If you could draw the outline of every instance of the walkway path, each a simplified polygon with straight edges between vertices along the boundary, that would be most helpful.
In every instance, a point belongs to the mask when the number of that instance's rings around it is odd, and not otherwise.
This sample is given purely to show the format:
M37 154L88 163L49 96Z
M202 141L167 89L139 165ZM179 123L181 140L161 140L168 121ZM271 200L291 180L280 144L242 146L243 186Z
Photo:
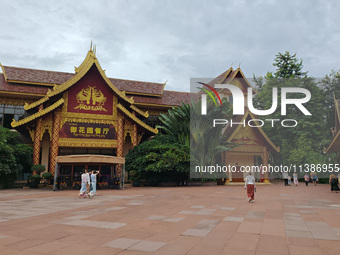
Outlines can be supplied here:
M268 186L258 186L254 203L248 203L242 186L185 187L167 188L130 188L123 191L111 190L98 191L99 195L93 199L79 199L76 191L16 190L0 190L0 253L8 255L13 254L49 254L53 255L102 254L118 254L123 255L142 254L177 255L186 254L190 255L241 254L251 255L296 254L340 254L340 193L331 193L329 185L286 187L281 183Z

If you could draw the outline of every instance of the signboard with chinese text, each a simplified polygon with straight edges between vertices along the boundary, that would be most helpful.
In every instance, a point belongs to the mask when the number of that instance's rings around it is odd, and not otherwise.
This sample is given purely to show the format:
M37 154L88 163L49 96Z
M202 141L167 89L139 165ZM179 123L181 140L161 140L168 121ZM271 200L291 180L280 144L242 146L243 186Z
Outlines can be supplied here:
M59 137L62 138L71 138L94 139L117 139L117 136L116 131L114 126L109 124L84 123L80 123L66 122L60 131Z

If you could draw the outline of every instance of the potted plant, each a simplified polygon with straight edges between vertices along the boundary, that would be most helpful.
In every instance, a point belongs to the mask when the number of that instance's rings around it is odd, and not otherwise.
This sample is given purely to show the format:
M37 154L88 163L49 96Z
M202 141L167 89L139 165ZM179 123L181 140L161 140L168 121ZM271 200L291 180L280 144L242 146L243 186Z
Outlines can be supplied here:
M53 179L53 177L54 177L52 173L48 172L46 172L42 174L42 178L45 179L47 184L51 184L51 179Z
M37 174L40 175L40 173L45 171L45 166L40 164L36 164L38 165L33 165L31 168L31 170L34 176L35 175Z
M132 182L133 186L139 186L140 184L139 179L139 175L137 171L136 170L132 170L130 171L129 172L129 178Z
M38 184L40 183L41 177L40 175L36 174L35 174L31 176L28 181L28 184L30 188L38 188Z

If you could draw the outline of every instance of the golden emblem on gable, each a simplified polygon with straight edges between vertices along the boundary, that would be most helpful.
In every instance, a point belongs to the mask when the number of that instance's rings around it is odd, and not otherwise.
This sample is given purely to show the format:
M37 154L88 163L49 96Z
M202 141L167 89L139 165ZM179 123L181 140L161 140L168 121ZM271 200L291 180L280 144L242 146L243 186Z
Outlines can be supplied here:
M86 87L88 88L84 88L79 91L76 96L76 99L79 105L74 108L75 109L89 110L96 111L107 111L103 106L107 100L102 91L96 88L96 86L91 87L91 86Z

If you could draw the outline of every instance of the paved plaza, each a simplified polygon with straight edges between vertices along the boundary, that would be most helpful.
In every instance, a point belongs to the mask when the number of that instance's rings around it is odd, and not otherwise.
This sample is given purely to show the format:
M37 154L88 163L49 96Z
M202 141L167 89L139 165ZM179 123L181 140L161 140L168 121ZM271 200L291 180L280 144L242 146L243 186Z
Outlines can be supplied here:
M49 254L53 255L102 254L114 254L127 255L138 254L187 255L243 254L247 255L300 254L340 254L340 193L331 193L329 185L306 186L300 183L298 187L286 187L280 182L273 185L258 185L254 203L247 203L246 193L242 186L223 186L152 188L146 187L121 190L99 190L96 199L78 199L78 191L68 190L55 192L47 190L20 189L12 190L0 190L0 253L4 255L17 254Z

